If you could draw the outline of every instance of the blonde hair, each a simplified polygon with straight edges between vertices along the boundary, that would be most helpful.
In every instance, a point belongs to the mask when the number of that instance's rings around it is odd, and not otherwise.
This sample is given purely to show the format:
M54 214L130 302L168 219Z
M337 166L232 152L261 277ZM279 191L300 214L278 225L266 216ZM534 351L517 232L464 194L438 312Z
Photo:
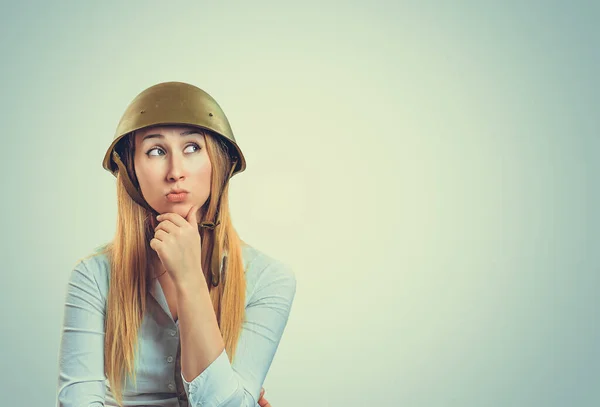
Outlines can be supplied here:
M104 369L116 402L122 407L122 390L125 385L126 374L136 383L134 360L137 353L138 333L146 307L146 295L149 291L151 279L147 275L151 251L149 243L154 234L154 220L151 214L132 200L124 187L121 174L117 174L117 193L118 213L115 238L104 247L110 261L110 278L105 325ZM230 362L233 360L244 317L246 285L242 255L242 242L232 224L228 200L228 186L225 182L232 164L226 144L217 136L206 130L201 130L205 138L207 151L212 167L210 195L202 209L203 221L214 221L217 213L218 198L220 194L220 225L213 230L199 228L201 239L201 262L214 308ZM134 185L139 188L133 165L135 149L134 133L130 133L115 146ZM227 250L226 273L217 287L212 287L210 269L214 244L220 245L221 253Z

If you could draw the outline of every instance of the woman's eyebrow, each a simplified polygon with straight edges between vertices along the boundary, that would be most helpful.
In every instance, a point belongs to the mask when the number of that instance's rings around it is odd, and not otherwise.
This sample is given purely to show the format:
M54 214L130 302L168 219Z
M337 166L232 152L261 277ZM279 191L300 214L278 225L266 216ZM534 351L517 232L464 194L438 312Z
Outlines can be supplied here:
M163 139L165 137L161 134L157 133L152 133L154 134L149 134L144 136L142 140L142 142L146 140L147 139L155 138L159 138ZM185 136L193 134L197 134L200 135L200 133L196 130L189 130L181 133L180 134L181 136Z

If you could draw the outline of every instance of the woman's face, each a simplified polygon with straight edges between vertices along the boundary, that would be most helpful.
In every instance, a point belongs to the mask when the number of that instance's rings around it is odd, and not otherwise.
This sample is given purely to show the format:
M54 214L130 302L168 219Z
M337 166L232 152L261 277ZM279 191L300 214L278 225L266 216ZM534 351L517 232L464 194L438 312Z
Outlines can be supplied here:
M195 127L183 126L153 126L136 131L135 136L135 147L134 166L143 197L153 209L160 213L171 212L176 213L185 218L193 204L203 206L210 194L210 190L212 167L206 148L204 137ZM173 190L184 190L188 193L175 195L169 194Z

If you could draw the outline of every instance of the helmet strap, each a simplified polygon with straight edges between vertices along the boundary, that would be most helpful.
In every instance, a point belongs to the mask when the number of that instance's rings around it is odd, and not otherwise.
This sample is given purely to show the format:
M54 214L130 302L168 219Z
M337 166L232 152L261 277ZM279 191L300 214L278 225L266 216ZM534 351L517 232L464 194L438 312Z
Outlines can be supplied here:
M222 269L221 265L222 263L220 246L219 246L218 242L214 242L213 248L213 252L211 258L211 283L214 287L218 286L221 279L221 275L224 271ZM208 228L212 230L221 223L220 218L220 206L222 194L220 194L218 199L217 206L217 213L215 222L202 222L199 227L204 227ZM235 159L226 180L225 185L229 182L237 165L237 159ZM224 268L226 263L224 261L223 268Z
M151 207L147 203L143 198L138 190L133 184L129 176L126 168L116 151L113 151L113 161L117 164L118 170L121 175L122 180L126 190L132 199L141 206L146 209L153 213L153 215L159 214Z

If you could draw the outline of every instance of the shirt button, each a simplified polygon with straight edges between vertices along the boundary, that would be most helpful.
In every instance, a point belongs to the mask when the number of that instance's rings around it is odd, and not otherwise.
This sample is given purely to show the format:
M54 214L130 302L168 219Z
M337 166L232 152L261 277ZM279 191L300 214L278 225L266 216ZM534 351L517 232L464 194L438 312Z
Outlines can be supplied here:
M171 383L170 384L169 382L168 387L170 390L174 390L175 386Z
M171 336L175 336L176 335L176 331L172 330L171 329L170 334Z
M169 363L173 362L173 357L171 356L170 355L167 359L167 360Z

